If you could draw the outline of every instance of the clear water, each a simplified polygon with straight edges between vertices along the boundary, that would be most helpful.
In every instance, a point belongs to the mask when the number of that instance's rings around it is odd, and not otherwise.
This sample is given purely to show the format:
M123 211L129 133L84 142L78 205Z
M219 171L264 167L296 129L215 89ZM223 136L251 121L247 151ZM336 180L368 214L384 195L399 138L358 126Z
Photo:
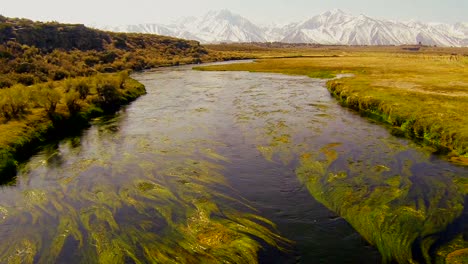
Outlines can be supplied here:
M396 175L411 183L411 190L398 205L420 201L428 214L440 207L454 215L445 223L433 228L438 232L461 217L466 217L463 193L456 183L458 178L467 179L467 169L447 163L407 140L392 137L387 130L339 106L324 87L325 81L293 76L239 72L197 72L185 67L167 68L136 74L135 78L145 84L148 93L114 116L97 119L81 136L67 139L47 147L24 164L14 183L0 188L0 262L23 263L147 263L250 262L273 263L379 263L382 255L355 230L361 231L355 221L342 218L345 214L325 197L314 192L298 171L304 164L304 157L311 157L325 164L327 157L334 156L326 165L327 172L342 173L373 190L383 182ZM338 189L331 180L327 188ZM325 194L336 194L324 189Z

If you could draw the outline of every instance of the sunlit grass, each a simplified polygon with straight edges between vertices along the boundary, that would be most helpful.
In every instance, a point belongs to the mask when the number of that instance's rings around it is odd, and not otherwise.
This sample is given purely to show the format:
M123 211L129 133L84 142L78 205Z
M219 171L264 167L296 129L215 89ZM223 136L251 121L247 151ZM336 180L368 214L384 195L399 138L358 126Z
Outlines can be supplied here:
M392 125L396 128L395 133L406 135L433 147L435 151L447 154L456 162L466 163L468 159L468 115L464 112L468 107L468 59L463 56L432 54L413 54L374 52L358 52L354 53L347 51L345 55L333 56L322 56L291 58L262 59L252 63L218 65L194 68L200 70L241 71L281 73L295 75L304 75L315 78L330 78L343 73L352 73L354 77L329 81L327 85L330 91L344 105L359 111L363 114ZM336 54L345 52L334 51Z

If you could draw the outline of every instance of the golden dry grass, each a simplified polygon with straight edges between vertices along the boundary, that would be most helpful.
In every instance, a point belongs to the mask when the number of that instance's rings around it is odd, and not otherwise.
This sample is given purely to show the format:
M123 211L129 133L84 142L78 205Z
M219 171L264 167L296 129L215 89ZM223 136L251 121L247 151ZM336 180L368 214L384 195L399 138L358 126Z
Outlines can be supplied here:
M244 71L281 73L322 78L328 78L341 73L352 73L355 77L329 81L328 86L330 91L345 105L394 126L403 134L434 147L436 151L443 152L456 161L466 164L468 160L468 98L468 60L467 49L456 49L428 48L424 51L416 52L405 52L395 47L380 48L375 47L354 49L349 47L333 49L329 48L292 50L290 54L302 53L302 57L288 58L261 59L253 63L222 65L195 68L201 70ZM254 52L258 57L265 57L266 51ZM277 54L284 55L284 49Z

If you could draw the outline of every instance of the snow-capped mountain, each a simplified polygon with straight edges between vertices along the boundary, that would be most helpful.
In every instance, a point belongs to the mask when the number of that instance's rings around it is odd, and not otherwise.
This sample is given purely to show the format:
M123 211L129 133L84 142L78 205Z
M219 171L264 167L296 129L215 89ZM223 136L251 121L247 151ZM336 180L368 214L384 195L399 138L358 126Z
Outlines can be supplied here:
M192 17L186 18L182 18L170 25L154 24L149 24L129 25L114 27L102 27L101 29L118 32L150 33L197 40L203 43L236 42L264 42L268 41L265 36L265 29L259 27L240 15L234 14L227 10L221 10L219 11L211 11L202 17L198 18Z
M468 37L468 34L457 34L453 26L443 24L433 25L414 21L405 23L393 21L374 19L363 15L355 16L345 13L340 10L331 10L316 16L300 24L292 31L287 34L281 41L284 42L299 42L329 44L358 45L391 45L414 44L421 43L427 45L452 46L463 46L463 40Z
M427 23L412 21L404 22L376 19L363 15L355 16L344 12L336 8L299 23L294 23L284 26L258 26L241 16L227 10L211 11L202 17L198 18L193 17L181 19L171 25L151 24L130 25L117 27L105 27L101 29L120 32L127 32L150 33L171 36L188 39L194 39L204 43L235 42L272 42L277 41L291 43L308 43L354 45L393 45L416 44L421 43L425 45L452 46L468 46L468 23L458 23L454 25Z
M265 42L264 30L254 24L248 20L227 10L222 10L220 11L211 11L201 18L184 24L182 25L185 30L195 36L202 42Z
M106 26L101 28L101 29L109 31L120 32L125 32L144 33L162 35L170 36L173 35L177 28L173 28L169 26L158 24L136 24L137 25L114 26L116 27L110 26Z

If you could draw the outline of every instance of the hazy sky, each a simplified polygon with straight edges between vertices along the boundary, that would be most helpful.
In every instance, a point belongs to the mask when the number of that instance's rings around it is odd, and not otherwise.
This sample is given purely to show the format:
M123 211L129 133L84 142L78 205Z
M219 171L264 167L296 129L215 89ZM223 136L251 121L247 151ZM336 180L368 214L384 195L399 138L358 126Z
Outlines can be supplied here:
M0 0L0 14L11 17L23 17L35 20L50 21L104 25L111 25L145 23L167 23L183 16L199 16L210 10L228 9L245 17L256 23L269 23L274 22L279 23L299 21L334 8L338 8L355 15L365 14L371 17L399 20L408 20L413 19L425 22L443 22L447 23L462 22L468 22L468 0L354 0L350 1L340 0L330 0L326 1L310 0L193 0L73 0Z

